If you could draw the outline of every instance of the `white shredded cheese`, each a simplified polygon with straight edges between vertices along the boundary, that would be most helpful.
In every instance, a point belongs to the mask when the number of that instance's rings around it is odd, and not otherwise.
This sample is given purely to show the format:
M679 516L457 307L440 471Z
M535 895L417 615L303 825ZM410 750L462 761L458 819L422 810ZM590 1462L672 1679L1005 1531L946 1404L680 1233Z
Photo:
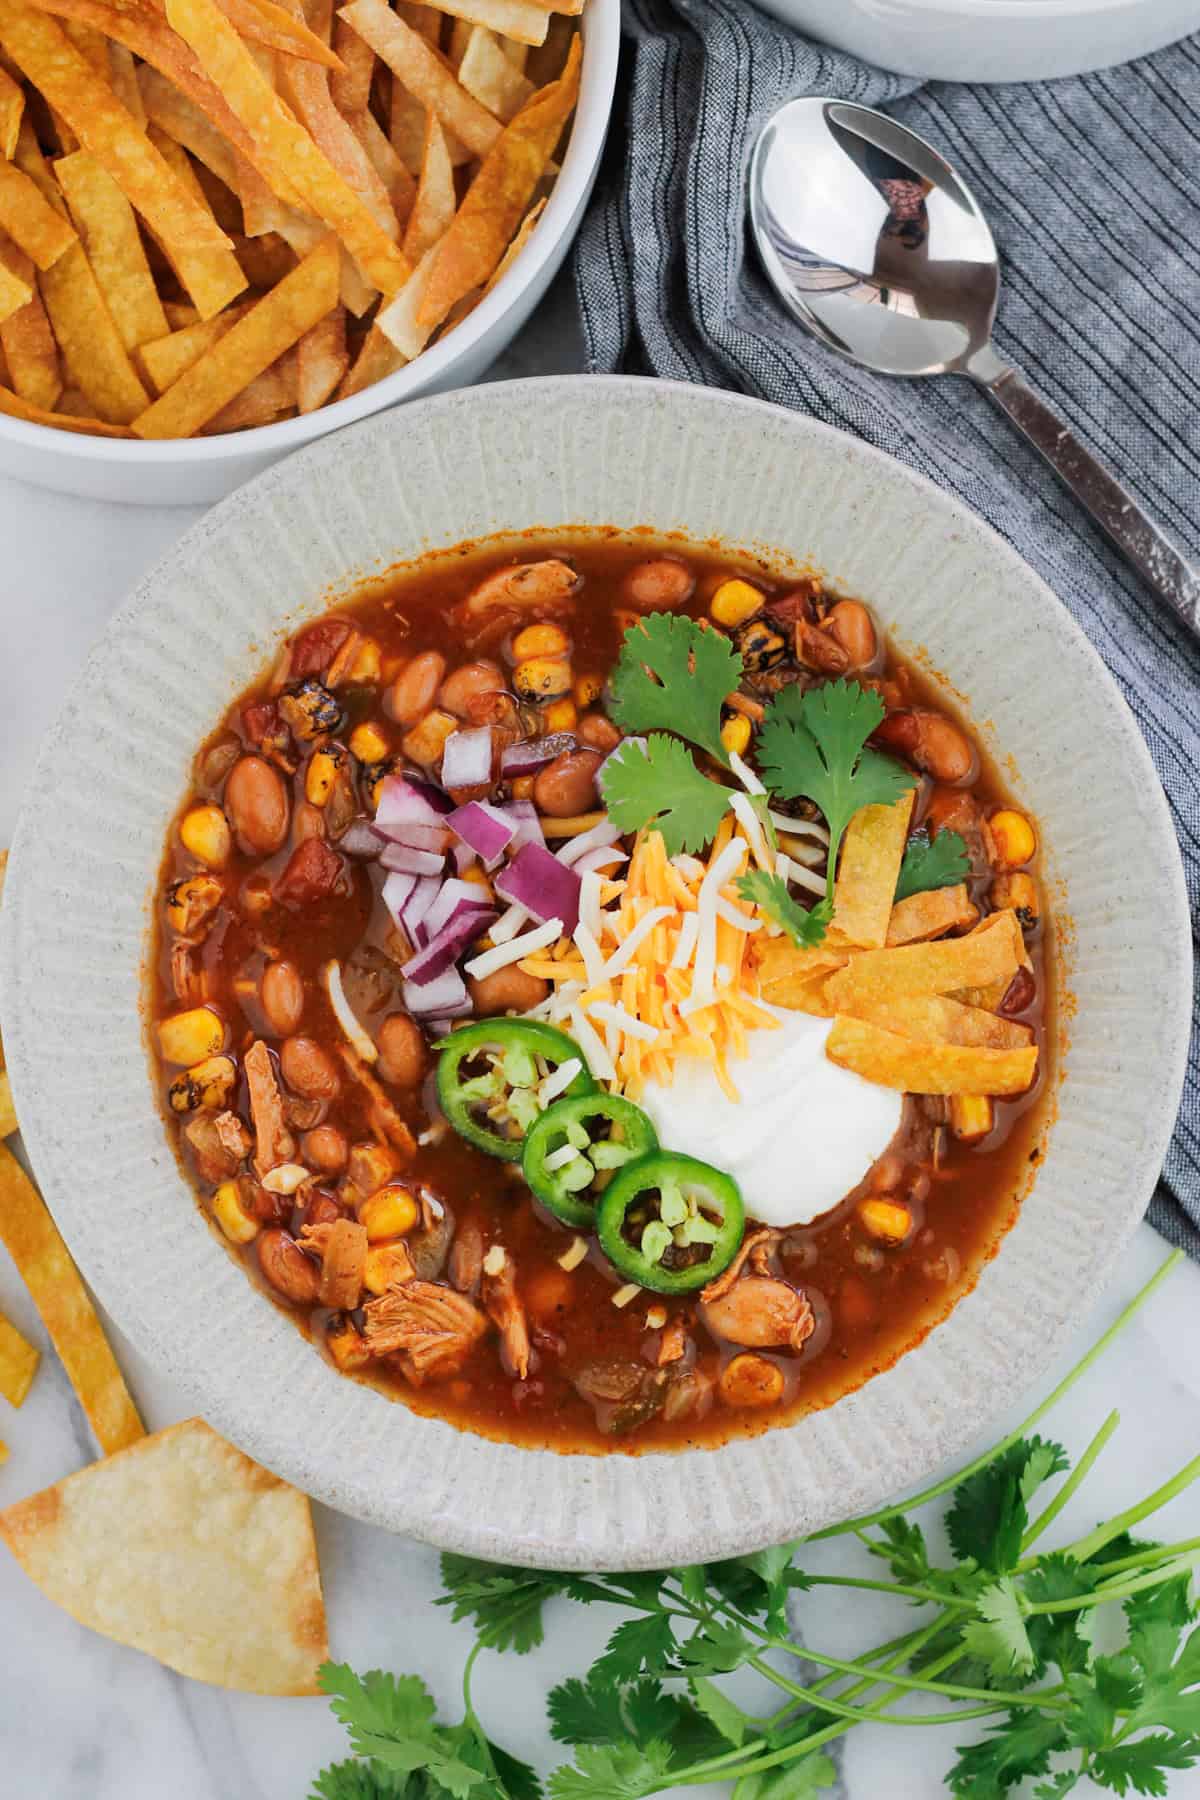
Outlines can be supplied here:
M651 1307L646 1316L645 1323L648 1329L654 1330L660 1329L666 1324L668 1315L664 1306L657 1305Z
M556 859L565 866L570 866L593 849L606 848L616 843L620 836L619 830L606 816L595 826L566 842L556 854Z
M794 818L770 809L766 815L776 830L794 835L811 837L825 844L829 842L829 830L815 821Z
M719 987L726 988L731 984L733 978L731 969L725 964L718 964L716 968L716 979Z
M717 903L717 915L738 930L747 933L752 933L760 929L762 921L755 919L723 896L719 896Z
M558 1068L547 1075L540 1083L537 1091L540 1104L545 1108L567 1090L575 1079L583 1070L583 1061L575 1056L563 1062Z
M730 804L749 844L755 860L759 867L769 872L772 867L772 857L759 816L748 795L734 792L731 796Z
M588 1251L587 1241L582 1237L577 1235L573 1239L571 1244L568 1248L557 1260L558 1264L564 1271L571 1272L581 1264L586 1258Z
M561 919L555 918L506 943L502 943L480 954L465 965L467 974L481 979L521 959L537 950L545 948L554 943L562 935L563 923Z
M499 1276L504 1270L507 1259L506 1251L503 1246L497 1244L490 1247L483 1259L482 1266L483 1273L492 1277Z
M261 1184L263 1188L270 1192L286 1196L294 1194L304 1182L310 1179L310 1173L307 1168L296 1163L284 1163L277 1166L262 1177Z
M738 871L746 855L747 843L736 836L711 863L700 886L697 898L698 937L690 996L681 1006L680 1011L684 1016L713 1001L716 952L717 901L722 890Z
M580 944L579 929L585 929L595 939L602 930L601 877L597 872L590 870L583 873L581 880L579 907L579 923L575 935L576 944Z
M526 908L514 902L490 928L489 933L492 943L497 945L511 940L526 924L533 916Z
M574 1035L579 1043L594 1076L600 1080L616 1080L615 1064L605 1044L578 1004L572 1004L568 1014Z
M612 1296L612 1304L618 1308L624 1308L642 1291L639 1285L634 1283L628 1283L619 1288Z
M554 1172L579 1158L580 1152L572 1145L568 1143L548 1154L544 1159L543 1166L547 1172Z
M686 853L681 853L670 859L673 866L683 875L686 880L692 881L701 879L705 872L705 865L698 858Z
M794 882L798 886L819 897L824 897L826 892L826 882L782 852L776 857L776 873L786 881Z
M778 846L794 860L808 867L817 867L825 863L827 856L827 847L817 842L799 839L792 834L780 833L778 837Z
M350 1007L343 988L340 966L336 959L332 959L323 966L321 973L331 1006L339 1025L351 1046L364 1062L373 1063L377 1060L377 1051L374 1042L362 1026Z
M437 1120L418 1135L417 1142L420 1147L426 1147L440 1142L445 1135L448 1128L446 1122L442 1120Z
M602 1022L612 1025L629 1037L650 1043L656 1041L659 1033L657 1028L637 1018L621 1005L602 1001L593 1002L590 1009Z
M605 958L592 928L581 919L574 934L574 941L584 961L589 986L599 986L605 979Z
M603 979L611 979L623 971L633 959L641 945L659 923L672 916L673 908L660 905L651 909L633 928L624 941L603 965Z
M699 932L699 918L697 913L692 912L684 915L678 932L675 950L668 966L677 969L684 969L689 966L697 944Z
M766 793L766 787L759 777L752 771L737 752L730 751L729 766L748 793L755 796L760 796Z

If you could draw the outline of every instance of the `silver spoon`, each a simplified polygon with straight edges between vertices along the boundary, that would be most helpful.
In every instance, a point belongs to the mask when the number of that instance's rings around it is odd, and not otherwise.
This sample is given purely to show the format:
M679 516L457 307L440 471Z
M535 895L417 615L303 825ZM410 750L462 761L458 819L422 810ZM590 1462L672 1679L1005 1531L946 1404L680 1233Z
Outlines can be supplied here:
M1200 635L1200 575L1109 471L1097 461L1016 370L1002 361L990 341L1000 286L999 258L989 227L966 184L929 144L885 115L858 104L816 97L791 101L773 115L757 140L750 171L750 218L756 245L774 287L795 318L834 350L879 373L910 377L951 373L967 375L992 396L1148 584Z

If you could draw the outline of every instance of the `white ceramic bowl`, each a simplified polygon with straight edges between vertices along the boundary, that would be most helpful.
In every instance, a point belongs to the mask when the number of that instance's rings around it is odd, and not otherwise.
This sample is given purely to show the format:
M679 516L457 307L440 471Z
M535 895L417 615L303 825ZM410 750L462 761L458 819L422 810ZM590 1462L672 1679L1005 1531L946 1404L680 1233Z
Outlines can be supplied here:
M358 395L297 418L239 433L184 441L129 442L58 431L0 415L0 474L63 492L130 504L193 505L216 501L286 455L328 433L396 404L476 382L522 329L561 266L578 229L595 180L611 110L619 53L620 0L589 0L581 21L583 49L580 96L561 170L543 214L521 255L489 296L457 328L407 366Z
M890 70L931 79L994 82L1050 79L1108 67L1148 54L1200 28L1200 0L757 0L763 9L812 36Z
M996 535L929 483L855 440L789 412L725 393L625 378L571 377L480 387L376 418L273 469L193 526L116 616L43 750L14 840L0 925L0 1011L17 1111L44 1192L85 1274L125 1332L187 1389L212 1423L261 1461L328 1503L397 1530L486 1557L557 1566L653 1566L720 1557L789 1538L883 1501L952 1454L1038 1376L1109 1275L1152 1190L1176 1111L1190 1022L1190 931L1181 867L1164 800L1146 750L1109 676L1050 592ZM335 1373L251 1283L206 1225L168 1145L151 1086L139 1007L148 907L165 835L197 746L284 633L364 574L476 534L575 523L657 526L816 563L879 609L901 646L922 646L1019 766L1019 791L1042 823L1052 882L1062 881L1074 932L1065 935L1066 979L1075 999L1059 1114L1035 1188L976 1288L918 1349L832 1409L708 1452L560 1456L492 1442L420 1416Z

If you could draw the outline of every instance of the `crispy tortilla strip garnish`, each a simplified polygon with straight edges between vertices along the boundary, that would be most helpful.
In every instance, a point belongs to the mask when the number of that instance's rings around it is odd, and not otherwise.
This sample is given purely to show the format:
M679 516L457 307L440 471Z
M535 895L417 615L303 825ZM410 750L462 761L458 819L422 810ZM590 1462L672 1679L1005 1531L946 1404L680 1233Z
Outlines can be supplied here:
M351 25L382 59L408 91L452 129L477 156L484 156L502 132L500 123L464 89L424 38L389 11L383 0L356 0L341 9L339 17Z
M454 174L440 121L431 110L428 114L421 176L414 203L407 225L403 244L404 252L415 265L441 238L453 219L457 206Z
M1011 978L1024 953L1020 928L1012 911L996 914L991 929L951 940L864 951L854 956L845 968L828 978L828 996L836 1012L855 997L882 1002L895 1001L909 995L954 993L968 987ZM983 1093L989 1090L969 1087L959 1091Z
M819 1016L832 1017L834 1010L823 995L828 977L846 966L850 952L827 945L812 949L799 948L785 936L766 940L755 952L756 970L763 1000L770 1004Z
M484 160L447 233L433 253L433 264L417 314L418 325L432 328L441 323L456 302L490 277L517 229L574 106L578 95L580 50L575 37L562 78L536 94L507 127ZM356 7L370 0L355 0Z
M110 83L116 96L140 125L145 126L146 116L137 78L137 70L132 53L123 45L107 40L107 53Z
M77 244L40 276L41 292L70 381L81 389L103 423L126 426L144 409L148 396L131 362L82 247Z
M224 135L209 119L197 104L186 96L159 70L142 64L138 71L138 83L148 121L186 150L236 193L239 189L241 172L246 168L262 182L262 177L232 148Z
M81 434L128 439L134 435L127 427L112 425L83 413L43 409L27 401L6 387L0 385L0 411L11 417L42 426ZM72 396L65 390L60 398L65 405Z
M330 92L334 103L344 116L366 111L369 106L376 59L375 52L338 11L333 20L333 48L342 66L331 78Z
M504 123L508 123L535 91L533 85L505 52L491 31L480 24L473 29L458 70L458 78L463 88Z
M337 304L339 267L337 242L328 236L302 263L251 309L162 395L133 422L136 434L144 438L189 436L203 427Z
M831 930L841 941L860 948L881 948L885 943L916 790L910 788L895 804L863 806L854 816L844 835L835 884L835 907Z
M418 321L419 312L428 285L437 245L422 257L409 281L397 296L378 314L375 324L401 354L402 361L411 361L422 351L432 333L433 327L421 325Z
M144 1652L185 1675L226 1688L280 1695L316 1694L318 1668L328 1655L325 1615L308 1499L229 1445L198 1418L158 1433L0 1512L0 1534L29 1577L72 1618L103 1635Z
M209 215L180 184L147 140L138 123L118 101L107 82L98 76L55 20L18 0L0 0L0 43L78 137L81 145L109 172L127 198L165 242L185 248L227 247L225 238Z
M19 130L24 109L24 94L20 87L5 70L0 69L0 156L10 161L15 152Z
M330 164L369 210L388 237L396 241L399 236L399 226L385 187L357 137L331 99L327 72L311 64L285 59L283 66L285 89L297 115Z
M17 1121L9 1081L4 1069L0 1066L0 1139L10 1137L17 1129Z
M143 246L134 212L120 187L97 160L83 150L55 162L54 169L102 295L126 350L167 334L167 322Z
M890 947L937 938L950 931L974 924L979 916L971 900L965 882L954 886L917 892L896 903L892 910L887 932L886 945Z
M0 260L0 325L30 304L34 296L33 281L24 279L10 268L5 261Z
M19 1408L26 1398L40 1359L40 1353L19 1331L13 1324L0 1313L0 1393L14 1408Z
M549 16L547 10L523 0L436 0L436 10L470 24L481 25L523 44L541 46L547 35ZM432 8L434 0L427 0Z
M346 341L346 310L339 306L305 333L297 345L297 379L296 404L301 415L316 410L327 402L346 373L349 363Z
M0 245L0 258L17 274L28 281L34 290L30 301L0 325L0 348L6 361L8 382L20 398L43 410L54 409L61 395L62 385L57 346L37 287L32 264L14 245Z
M139 348L138 361L156 392L161 394L169 387L236 323L251 303L242 303L209 320L195 322Z
M76 240L76 233L66 219L49 204L30 177L10 161L0 161L0 227L40 270L51 266Z
M839 1008L839 1015L861 1019L918 1042L1005 1049L1024 1048L1032 1042L1032 1031L1027 1025L940 995L910 995L896 1001L881 1001L857 996L842 1002L845 1012Z
M407 359L376 323L371 325L364 339L353 364L334 396L340 400L358 393L401 368Z
M403 228L411 212L416 192L416 183L372 112L368 110L347 116L347 121L384 186L399 223Z
M537 88L558 77L565 67L571 43L578 33L572 17L554 16L549 22L546 40L542 45L528 48L524 72Z
M0 1145L0 1235L41 1316L103 1451L108 1455L131 1444L143 1435L142 1424L82 1281L42 1199L11 1153Z
M242 237L235 240L235 253L252 287L262 289L273 287L296 265L298 259L284 239L274 232L256 238Z
M182 286L194 303L202 320L214 318L247 287L246 277L231 249L194 251L172 250L164 243L162 247ZM149 138L182 184L208 209L208 201L185 150L157 126L151 124L148 128Z
M417 98L398 81L393 79L389 113L389 139L395 152L412 178L419 178L422 162L425 132L426 110Z
M1036 1073L1038 1052L1034 1046L1008 1050L917 1042L865 1020L836 1015L826 1045L827 1058L877 1084L910 1093L951 1095L960 1093L1001 1096L1021 1094L1028 1089Z
M270 0L219 0L221 10L241 36L288 56L302 59L338 72L342 66L336 54L302 19Z
M168 21L190 45L201 64L259 147L260 161L268 164L274 181L281 176L305 207L335 231L366 277L387 295L396 292L408 277L409 265L361 199L351 190L278 96L213 0L166 0ZM0 5L13 4L15 0L0 0Z
M993 1011L999 1009L1013 977L1010 973L1001 975L989 981L972 985L960 990L955 990L955 997L966 1004L975 1005ZM1030 971L1032 964L1015 913L1010 909L1003 909L999 912L990 914L978 923L967 936L974 938L984 935L997 928L998 922L1011 920L1011 924L999 922L999 929L1006 932L1015 926L1019 945L1019 960L1022 967Z
M297 407L297 350L292 349L279 358L272 366L257 376L204 427L201 435L214 435L269 423Z
M523 250L545 209L546 201L543 197L532 207L483 290L481 297L486 297L507 273Z

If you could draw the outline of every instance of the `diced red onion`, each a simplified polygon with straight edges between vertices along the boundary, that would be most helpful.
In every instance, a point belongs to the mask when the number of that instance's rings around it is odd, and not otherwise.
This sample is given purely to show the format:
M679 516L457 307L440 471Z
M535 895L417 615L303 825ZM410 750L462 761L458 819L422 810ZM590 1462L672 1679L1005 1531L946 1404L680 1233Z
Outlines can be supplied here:
M506 803L504 811L516 827L516 834L508 849L514 857L526 844L544 845L545 841L538 813L532 801L528 799L515 799Z
M449 1033L455 1020L473 1013L474 1007L469 995L467 999L449 1013L428 1021L427 1028L434 1038L441 1038Z
M452 964L437 978L424 984L405 981L402 985L402 997L406 1009L415 1016L447 1018L458 1016L471 1008L470 997L462 975Z
M359 859L373 859L379 855L383 841L370 822L364 819L357 819L352 822L337 841L337 848L351 857Z
M401 907L401 926L414 947L422 947L427 941L429 935L425 926L425 919L441 893L443 882L438 876L425 876L417 881L408 899Z
M422 916L422 924L430 936L440 931L444 925L448 924L457 910L463 906L475 909L494 910L489 896L478 885L455 878L450 878L442 883L432 903Z
M388 839L402 839L405 826L416 825L437 826L443 823L443 808L434 805L427 783L418 784L403 776L389 775L383 779L374 823L377 831Z
M492 757L493 753L492 732L490 727L480 727L475 729L454 731L446 740L443 750L441 773L441 785L448 790L490 785L492 777Z
M456 876L462 876L478 860L475 852L464 841L458 840L452 847L452 853Z
M426 801L433 811L440 815L448 814L453 808L453 802L433 780L410 772L405 777L409 785Z
M556 860L567 866L573 866L590 851L609 847L619 841L621 834L609 818L605 817L597 825L573 838L566 841L556 854Z
M472 801L458 808L448 816L448 822L454 831L482 860L487 869L495 868L518 831L516 822L506 816L498 809L477 801Z
M435 852L443 856L451 849L455 836L446 822L435 825L414 823L393 828L391 841L405 848Z
M562 919L564 934L570 937L578 922L579 910L580 878L574 869L566 867L542 845L529 843L524 845L510 864L498 873L495 879L496 892L506 899L523 906L538 919L545 921L555 917Z
M502 753L501 771L504 778L510 780L534 773L561 754L574 749L577 741L573 733L557 733L538 739L526 740L506 748Z
M480 936L495 916L494 909L477 905L470 907L460 905L447 923L431 935L425 948L403 965L402 972L406 982L425 987L438 978L454 963L467 946Z
M411 938L411 934L405 922L405 908L418 884L417 877L411 873L394 872L389 874L382 887L382 900L398 929Z
M444 867L445 859L444 853L415 848L396 842L389 842L383 848L380 858L381 865L388 870L412 874L416 876L439 876Z

